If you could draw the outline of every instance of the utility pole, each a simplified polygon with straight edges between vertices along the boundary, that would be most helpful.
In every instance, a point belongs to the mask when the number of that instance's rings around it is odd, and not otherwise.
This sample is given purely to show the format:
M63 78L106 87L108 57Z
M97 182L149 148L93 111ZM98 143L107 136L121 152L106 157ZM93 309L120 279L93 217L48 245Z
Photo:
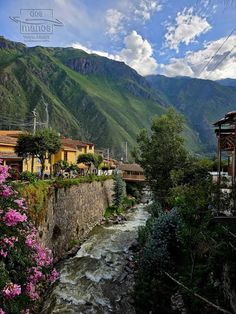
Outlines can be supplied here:
M36 132L36 127L37 119L36 121L37 117L36 108L32 111L33 115L33 134L37 133Z
M33 116L33 134L37 133L36 132L36 128L37 118L36 108L34 108L33 112L32 110ZM33 174L34 170L34 155L32 155L31 167L31 171Z
M110 151L108 147L107 152L107 158L109 162L110 159Z
M46 119L46 128L50 127L49 126L49 117L48 108L48 104L44 99L43 97L42 97L44 105L45 105Z
M127 164L128 161L128 144L126 140L125 145L125 160Z

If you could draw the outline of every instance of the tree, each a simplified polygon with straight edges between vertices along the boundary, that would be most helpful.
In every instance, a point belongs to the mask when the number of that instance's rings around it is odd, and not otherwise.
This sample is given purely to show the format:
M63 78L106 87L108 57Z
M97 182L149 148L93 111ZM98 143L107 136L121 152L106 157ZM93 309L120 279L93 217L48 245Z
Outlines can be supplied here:
M95 154L94 157L94 161L93 162L94 166L96 169L96 170L98 174L98 169L101 164L103 161L103 157L101 155Z
M154 118L152 124L150 133L145 129L140 132L137 139L138 145L135 154L136 161L144 168L145 175L154 195L163 206L165 206L169 189L172 187L171 172L172 170L181 168L186 161L187 153L184 147L184 141L180 135L183 130L183 119L181 115L177 113L171 108L169 108L166 113L159 117Z
M40 160L41 166L41 179L44 175L45 164L45 160L47 157L51 160L51 155L59 151L61 145L61 141L59 135L53 131L47 129L43 129L36 132L35 135L29 133L20 135L18 139L17 144L15 150L18 155L25 158L29 156L36 156Z
M33 171L33 166L34 166L33 162L34 156L36 152L36 148L34 142L34 135L30 133L26 133L24 134L20 134L18 138L17 144L15 148L15 152L16 152L18 156L25 158L31 157L32 158L31 171L32 173Z
M114 179L114 187L113 202L115 206L120 207L121 204L123 200L124 196L125 184L119 172L115 172Z
M94 154L89 153L87 154L82 154L78 156L77 163L83 163L88 167L87 174L90 171L91 167L94 162Z
M41 165L41 177L42 179L44 175L45 163L47 156L49 160L51 160L51 156L59 151L61 147L61 143L60 136L55 132L51 130L47 129L43 129L38 131L37 131L34 136L34 143L36 148L36 152L35 155L39 158Z

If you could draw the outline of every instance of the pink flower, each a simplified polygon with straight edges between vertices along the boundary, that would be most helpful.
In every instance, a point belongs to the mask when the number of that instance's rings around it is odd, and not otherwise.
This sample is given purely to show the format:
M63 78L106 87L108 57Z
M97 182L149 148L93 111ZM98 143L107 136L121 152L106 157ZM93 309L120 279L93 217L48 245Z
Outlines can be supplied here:
M18 238L17 238L13 236L8 238L7 237L3 238L3 240L4 244L8 244L10 247L14 247L14 243L18 241Z
M29 309L25 309L27 310L24 310L23 314L30 314L30 310ZM1 313L0 312L0 314L1 314Z
M0 255L4 257L5 258L6 257L8 253L4 251L3 250L2 248L0 251Z
M8 283L4 288L2 292L3 292L3 296L6 298L10 299L15 297L21 294L21 286L16 284L10 283Z
M1 307L0 309L0 314L5 314L5 313L2 309Z
M36 291L35 285L31 282L28 282L26 286L26 290L29 297L33 300L37 300L39 298L39 294Z
M25 206L25 204L24 199L17 199L13 201L18 205L18 207L24 210L28 208Z
M3 219L3 220L7 226L15 226L18 222L22 222L27 221L27 216L25 214L21 214L21 213L15 210L10 208L6 213Z
M35 238L35 234L33 233L28 235L27 236L25 242L26 245L30 248L34 248L37 242L36 242Z
M13 194L13 191L11 186L6 185L2 185L2 189L1 194L3 197L8 197Z
M40 244L36 244L35 246L36 254L35 260L36 260L38 266L47 266L51 265L53 261L52 254L51 250L43 248Z
M49 281L53 282L59 278L60 277L60 273L54 268L51 273L49 277L48 278Z
M35 267L31 267L33 268L31 269L32 273L29 277L30 282L34 284L36 284L43 276L42 272Z
M0 183L3 183L9 175L8 171L9 169L9 167L8 166L4 166L0 165Z

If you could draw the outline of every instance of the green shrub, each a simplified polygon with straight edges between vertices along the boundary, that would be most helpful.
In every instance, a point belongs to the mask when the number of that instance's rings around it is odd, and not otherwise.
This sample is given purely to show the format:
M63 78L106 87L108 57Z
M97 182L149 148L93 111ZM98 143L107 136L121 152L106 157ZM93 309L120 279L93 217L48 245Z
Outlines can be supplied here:
M20 176L20 180L23 181L27 181L31 183L36 182L38 179L36 174L29 171L25 171L21 173Z

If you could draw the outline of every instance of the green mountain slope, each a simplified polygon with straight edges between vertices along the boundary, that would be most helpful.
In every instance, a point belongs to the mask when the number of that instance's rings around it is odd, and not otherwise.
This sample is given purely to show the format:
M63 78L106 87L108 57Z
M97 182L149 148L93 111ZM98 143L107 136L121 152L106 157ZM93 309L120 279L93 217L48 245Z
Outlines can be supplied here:
M147 127L154 115L164 112L164 108L160 105L161 99L158 93L153 93L145 79L123 63L117 62L94 55L89 55L82 51L70 48L44 48L40 47L28 48L21 44L15 44L0 37L0 103L2 116L0 122L0 128L21 128L20 124L28 124L32 119L31 112L35 107L38 113L38 120L42 122L46 121L45 101L48 105L49 119L49 125L65 135L95 142L98 147L109 147L118 156L123 154L124 142L128 142L130 149L135 144L136 136L140 128Z
M123 63L111 60L100 56L89 54L81 50L70 48L55 48L35 47L29 48L22 44L11 42L0 36L0 107L1 111L0 124L0 129L32 129L32 112L35 108L37 112L37 121L42 125L49 118L49 126L55 129L63 135L94 142L98 148L109 148L117 158L123 156L126 140L130 151L136 143L136 136L140 129L149 127L154 116L163 113L169 105L173 104L178 110L184 113L187 118L184 134L187 146L193 151L198 152L213 150L215 146L210 123L219 118L226 112L231 110L235 104L235 90L209 81L193 80L185 78L178 78L170 79L160 76L144 78L135 71Z
M176 108L185 115L188 124L193 131L198 134L201 142L203 151L208 152L212 152L216 150L216 142L213 128L212 127L212 123L223 116L230 111L236 110L236 91L234 88L223 86L216 82L207 80L194 79L185 77L179 77L171 78L159 75L146 77L147 79L154 89L157 89L166 95L168 101Z

